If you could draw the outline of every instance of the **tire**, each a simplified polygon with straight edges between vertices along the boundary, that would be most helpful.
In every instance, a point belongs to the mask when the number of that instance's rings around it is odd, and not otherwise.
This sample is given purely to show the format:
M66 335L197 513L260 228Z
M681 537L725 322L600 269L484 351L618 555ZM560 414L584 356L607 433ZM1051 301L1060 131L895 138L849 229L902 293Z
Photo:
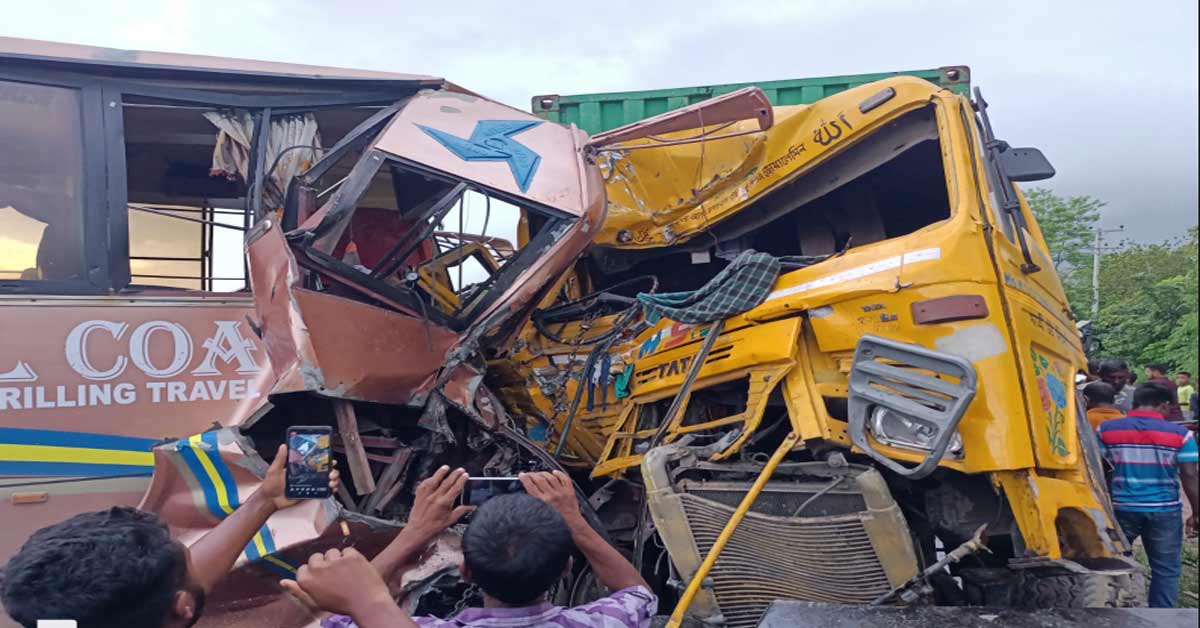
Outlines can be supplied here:
M1024 572L1018 582L1014 606L1028 608L1143 607L1146 603L1146 587L1144 575L1138 571L1113 575L1098 573L1047 573Z

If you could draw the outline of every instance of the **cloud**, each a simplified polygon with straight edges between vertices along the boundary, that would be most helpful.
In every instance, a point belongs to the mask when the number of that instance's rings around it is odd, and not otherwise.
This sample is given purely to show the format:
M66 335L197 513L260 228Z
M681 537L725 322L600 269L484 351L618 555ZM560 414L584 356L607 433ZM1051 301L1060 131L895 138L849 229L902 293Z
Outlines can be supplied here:
M602 3L527 2L518 4L462 0L454 3L345 1L341 2L244 0L228 7L200 2L136 0L113 6L82 2L72 7L28 2L9 8L3 34L118 47L141 48L441 75L512 106L528 109L530 96L547 93L571 94L967 65L990 101L998 135L1012 143L1042 147L1060 171L1048 186L1062 194L1097 196L1106 202L1104 224L1125 224L1132 239L1157 240L1177 234L1197 221L1197 3L1193 0L1145 0L1139 3L1068 1L998 3L866 0L837 4L800 0L780 2L610 1Z

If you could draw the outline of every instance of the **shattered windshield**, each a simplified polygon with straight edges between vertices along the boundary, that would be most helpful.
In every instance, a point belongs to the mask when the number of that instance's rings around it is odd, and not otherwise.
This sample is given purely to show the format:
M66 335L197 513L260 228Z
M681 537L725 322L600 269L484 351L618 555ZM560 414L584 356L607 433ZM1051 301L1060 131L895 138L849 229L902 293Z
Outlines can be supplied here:
M320 178L330 186L316 191L323 216L311 231L305 255L352 283L399 293L397 300L424 315L454 328L472 320L508 288L523 269L527 268L571 221L559 213L478 185L407 163L382 151L366 149L361 156L349 169L329 168Z

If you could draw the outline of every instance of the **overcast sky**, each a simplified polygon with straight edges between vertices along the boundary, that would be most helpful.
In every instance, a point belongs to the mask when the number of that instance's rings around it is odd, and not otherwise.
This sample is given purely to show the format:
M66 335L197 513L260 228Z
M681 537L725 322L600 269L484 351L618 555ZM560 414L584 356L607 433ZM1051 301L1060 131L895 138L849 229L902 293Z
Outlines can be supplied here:
M696 1L511 2L305 1L238 0L234 2L147 0L64 2L41 0L8 3L0 34L96 45L365 68L437 75L527 111L531 95L550 93L571 94L967 65L989 101L998 136L1014 144L1042 147L1059 172L1047 185L1061 194L1095 196L1105 201L1104 226L1125 225L1128 237L1160 241L1197 223L1197 1L926 2L917 0L853 0L839 4L796 0L775 5L765 0L708 4Z

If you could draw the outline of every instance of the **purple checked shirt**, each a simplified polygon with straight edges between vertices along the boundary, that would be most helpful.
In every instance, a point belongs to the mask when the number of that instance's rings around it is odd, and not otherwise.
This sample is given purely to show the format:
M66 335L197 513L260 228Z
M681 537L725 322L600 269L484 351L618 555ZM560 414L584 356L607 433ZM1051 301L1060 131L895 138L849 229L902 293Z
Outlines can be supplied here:
M450 619L444 620L433 617L417 617L413 620L423 628L647 628L657 608L657 597L644 587L638 586L620 590L607 597L577 607L567 608L552 605L548 602L522 608L470 608ZM345 616L335 615L321 621L322 628L358 628L352 619Z

